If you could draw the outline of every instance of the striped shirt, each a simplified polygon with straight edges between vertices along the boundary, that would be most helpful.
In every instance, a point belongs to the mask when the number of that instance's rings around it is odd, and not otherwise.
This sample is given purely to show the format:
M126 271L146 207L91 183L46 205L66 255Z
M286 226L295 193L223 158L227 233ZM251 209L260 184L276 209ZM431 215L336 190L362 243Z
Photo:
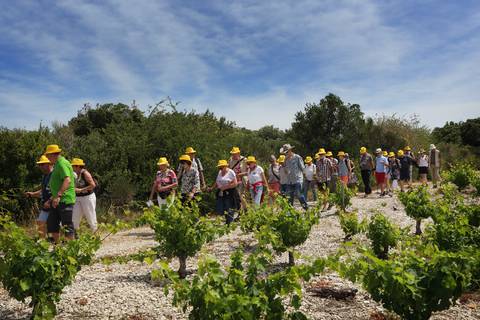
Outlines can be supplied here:
M331 161L325 157L323 158L318 160L316 165L317 171L317 178L319 182L327 182L331 180L331 179L333 168Z

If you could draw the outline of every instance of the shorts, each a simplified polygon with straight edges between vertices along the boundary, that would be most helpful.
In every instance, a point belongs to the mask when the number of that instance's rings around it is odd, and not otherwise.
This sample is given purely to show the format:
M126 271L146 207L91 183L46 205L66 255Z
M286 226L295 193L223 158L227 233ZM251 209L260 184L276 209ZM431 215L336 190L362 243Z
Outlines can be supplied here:
M386 175L385 172L375 172L376 183L378 184L382 184L385 183L385 179Z
M428 174L428 167L419 167L419 174Z
M400 180L403 181L408 181L410 180L410 176L409 171L405 171L407 172L400 172Z
M38 217L36 221L38 222L42 222L46 223L48 219L49 214L49 210L41 209L39 213Z
M72 217L73 215L73 204L68 204L61 203L55 208L51 208L48 216L47 223L47 229L48 233L58 233L60 230L60 223L65 229L65 234L68 236L73 236L75 232L74 229Z
M270 196L274 196L276 194L280 194L280 184L279 182L275 182L273 183L269 183Z

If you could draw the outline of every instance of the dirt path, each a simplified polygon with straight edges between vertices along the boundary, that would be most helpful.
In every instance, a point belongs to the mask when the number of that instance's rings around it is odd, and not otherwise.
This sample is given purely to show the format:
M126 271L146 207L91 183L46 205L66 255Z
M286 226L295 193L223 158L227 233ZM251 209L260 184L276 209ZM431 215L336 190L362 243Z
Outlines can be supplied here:
M98 263L83 268L72 285L65 289L58 307L59 313L56 319L127 319L131 320L154 319L187 319L186 315L171 305L171 297L165 297L162 289L151 282L150 273L154 266L132 261L125 264L112 264L108 266ZM360 290L356 297L349 301L339 301L314 297L305 292L301 309L312 319L370 319L371 314L382 309L378 304L369 298L368 294ZM344 236L333 209L323 214L319 224L314 227L308 240L299 249L301 254L311 256L324 256L336 251ZM144 227L121 232L107 239L97 253L97 258L132 254L155 245L154 235L151 229ZM399 226L414 229L414 222L407 217L401 205L396 197L380 198L376 195L366 199L358 197L352 198L352 209L358 210L360 218L371 215L374 210L380 210ZM243 235L239 229L212 242L205 247L203 252L214 255L224 264L228 263L230 254L244 242L252 241L251 235ZM27 305L9 298L0 287L0 319L27 319L30 311ZM477 303L464 305L458 304L447 311L434 315L431 319L480 319L480 305ZM332 273L311 280L315 281L327 281L335 286L352 288L356 286ZM188 260L188 270L195 270L198 257ZM277 257L278 262L286 262L289 258L285 254ZM172 268L177 268L177 261L171 262Z

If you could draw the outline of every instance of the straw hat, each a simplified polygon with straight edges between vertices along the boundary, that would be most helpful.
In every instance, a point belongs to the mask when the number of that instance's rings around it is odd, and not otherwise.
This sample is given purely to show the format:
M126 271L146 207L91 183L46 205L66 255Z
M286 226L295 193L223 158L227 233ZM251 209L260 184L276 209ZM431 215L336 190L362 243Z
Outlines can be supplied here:
M232 147L231 152L230 150L230 154L240 154L240 150L239 147Z
M190 164L192 163L191 158L189 155L185 154L181 156L180 156L179 160L181 161L185 161L190 163Z
M48 145L45 152L46 156L48 154L53 154L60 153L62 151L59 147L58 145L54 144L52 145Z
M285 154L286 153L290 150L296 147L289 145L291 144L285 144L281 147L280 152L281 154Z
M163 165L165 165L169 166L169 164L166 157L160 157L157 163L158 166Z
M40 165L41 164L50 164L50 162L48 158L44 155L42 155L36 163L36 164Z
M83 160L79 158L73 158L71 162L71 165L74 166L85 166L85 164Z
M217 166L217 168L219 168L228 166L228 164L227 160L219 160Z

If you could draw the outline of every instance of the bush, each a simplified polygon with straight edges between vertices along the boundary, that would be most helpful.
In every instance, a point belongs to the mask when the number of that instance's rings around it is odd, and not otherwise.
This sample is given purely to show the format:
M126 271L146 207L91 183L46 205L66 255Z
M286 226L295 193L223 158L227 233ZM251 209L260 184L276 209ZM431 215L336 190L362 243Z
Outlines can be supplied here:
M352 213L345 212L341 212L339 215L341 228L345 234L345 238L344 239L345 241L349 240L355 235L363 231L364 227L364 222L359 223L357 212L350 212Z
M166 256L168 258L178 257L180 264L178 272L181 278L186 277L186 259L195 255L202 247L206 243L213 240L217 236L222 234L226 231L226 227L219 227L220 222L210 220L205 217L201 217L198 205L194 200L184 205L177 199L172 206L168 207L164 206L160 207L155 206L145 210L146 219L155 232L155 238L159 243L158 250L160 255Z
M433 206L428 193L426 186L421 186L410 190L405 193L400 193L399 198L402 203L405 207L406 212L408 216L416 220L416 235L421 234L421 220L425 218L431 217L433 213Z
M261 244L271 244L275 251L280 252L288 251L289 255L289 264L294 266L294 248L299 245L303 244L307 240L313 225L317 223L318 219L313 210L303 211L298 210L289 204L288 200L283 197L278 197L276 201L278 211L271 215L266 225L260 227L259 231L257 233Z
M311 276L322 272L326 265L326 260L318 259L311 265L305 265L292 267L280 272L267 274L265 270L271 262L270 254L263 252L257 252L245 258L239 249L232 254L230 267L224 269L220 263L212 258L205 257L199 261L197 274L190 280L179 280L177 275L171 271L166 263L162 264L160 270L156 270L151 274L156 278L169 278L173 283L174 294L173 305L182 307L184 312L189 311L189 319L199 320L218 319L252 319L308 319L300 310L302 291L301 280L309 280ZM168 294L168 287L165 293Z
M347 187L342 183L339 181L337 181L336 188L336 192L334 193L330 193L329 196L329 202L335 204L339 211L345 211L347 207L351 206L351 199L356 193L356 189L351 189Z
M449 170L442 172L442 176L445 181L454 183L457 187L461 190L465 189L471 182L476 175L475 169L469 164L465 163L459 163L461 164L456 164L452 166Z
M388 253L390 247L395 247L398 239L399 233L398 229L381 213L377 213L373 215L368 225L367 236L370 239L373 251L377 257L383 259L387 259Z
M360 250L361 256L351 261L341 271L342 275L355 282L360 282L366 291L368 291L374 300L382 304L385 308L398 314L402 319L413 320L428 320L433 312L449 309L460 296L464 292L471 281L473 272L479 272L474 269L478 266L478 254L476 261L471 252L458 252L454 253L439 250L436 246L429 244L425 245L417 244L399 251L388 260L382 260L373 255L367 250Z
M27 297L31 297L32 319L53 319L57 312L55 304L59 301L63 288L71 283L82 266L90 263L100 245L100 238L89 235L83 235L77 240L72 240L61 246L54 246L51 250L49 243L43 240L31 239L24 230L6 219L1 223L0 240L0 279L4 287L12 297L20 301L24 302Z

